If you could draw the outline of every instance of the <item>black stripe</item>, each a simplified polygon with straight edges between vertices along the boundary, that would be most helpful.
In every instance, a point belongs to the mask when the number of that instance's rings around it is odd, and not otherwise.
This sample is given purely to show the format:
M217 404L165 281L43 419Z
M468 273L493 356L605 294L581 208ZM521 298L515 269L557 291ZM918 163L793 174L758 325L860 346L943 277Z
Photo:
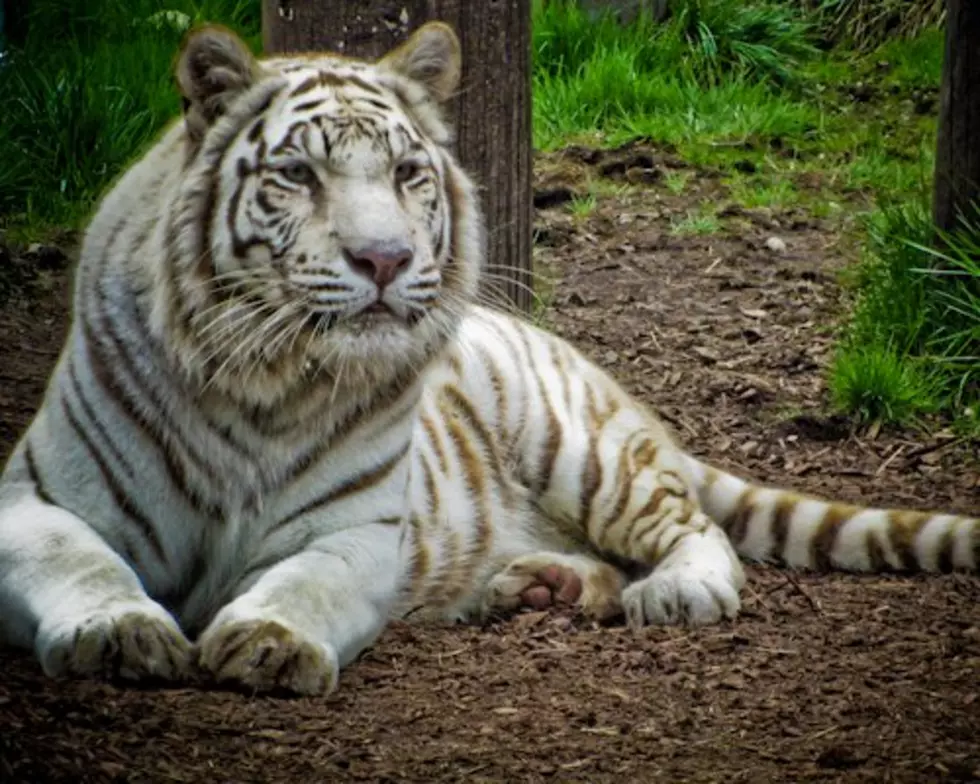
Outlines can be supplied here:
M394 111L394 107L387 103L381 100L373 98L361 98L360 100L366 103L377 109L379 109L386 113L390 113Z
M461 466L468 495L471 500L476 518L474 536L467 544L463 553L456 552L450 560L454 565L452 571L453 579L448 595L451 601L455 600L464 589L465 575L472 573L475 566L490 548L493 538L493 532L490 520L490 498L479 452L475 449L471 438L467 438L466 430L460 417L452 416L447 423L447 433L458 458L457 463Z
M274 100L285 90L287 85L284 84L268 93L260 103L253 111L253 116L262 115L271 105ZM234 140L233 136L228 142L225 149L231 146L231 144Z
M320 85L318 77L312 76L303 81L295 88L291 91L288 97L293 98L311 91Z
M264 118L259 118L250 129L247 135L247 140L254 143L261 135L264 130Z
M503 328L491 317L481 322L498 335L502 343L509 348L511 357L523 358L521 341L515 343ZM513 364L513 368L517 370L520 377L520 389L524 391L523 397L529 399L531 395L530 384L532 383L528 376L527 368L531 367L531 357L527 356L525 361L518 361ZM523 416L518 418L518 431L514 434L513 443L517 445L521 444L525 436L528 424L527 417ZM522 470L527 471L526 460L521 459ZM524 476L526 484L530 485L530 481L534 477L530 477Z
M83 414L95 429L102 441L109 450L113 459L126 476L131 484L135 485L140 482L127 458L117 447L104 427L100 418L91 404L85 396L78 378L74 361L74 356L69 362L68 373L75 399L79 402ZM93 442L87 442L91 451L97 451ZM218 514L221 513L212 509L208 511Z
M308 101L295 105L292 110L298 112L308 111L309 110L315 108L323 103L326 99L322 98Z
M126 343L116 330L116 321L106 316L108 309L108 297L102 284L106 261L110 248L108 244L102 260L102 266L94 276L90 295L96 299L101 330L95 330L87 319L83 322L93 371L100 364L108 383L104 383L102 378L97 379L107 391L122 392L117 397L133 420L144 430L150 427L154 439L170 462L171 455L166 447L165 433L180 434L155 386L146 384ZM129 383L138 397L149 399L149 408L163 423L163 428L146 416L140 414L138 402L120 385L112 382L123 380L111 370L114 364L96 350L105 348L105 342L98 337L99 331L108 338L109 347L118 359L129 378ZM150 356L151 361L163 353L162 347L158 346L146 330L144 314L130 311L127 326L135 327L141 338L139 349ZM182 439L180 443L187 461L214 483L220 478L213 468L211 461L193 452L190 445ZM183 466L175 464L176 476L183 476L185 481L177 484L192 502L196 497L203 505L204 499L190 491ZM226 440L224 444L237 453L240 458L247 459L249 454ZM170 366L158 367L164 377L171 371ZM136 304L124 297L122 303L136 309ZM210 431L214 434L215 430L208 421Z
M408 442L391 457L376 467L349 479L329 492L311 501L276 524L269 531L270 535L286 526L297 519L320 507L345 499L361 491L371 488L385 479L405 456L412 444Z
M444 173L444 191L447 197L446 201L448 214L450 246L447 253L443 273L445 283L448 288L454 289L459 287L460 244L462 237L464 205L466 201L453 169L453 161L447 152L443 152L442 168ZM467 259L470 264L475 260Z
M91 456L116 504L140 529L160 562L166 565L167 559L155 528L152 523L124 490L107 462L88 432L84 428L62 391L60 402L65 415L74 432Z
M603 476L603 466L598 454L598 442L602 435L601 431L605 423L599 421L596 399L591 385L586 384L586 389L589 428L588 441L588 449L581 468L581 483L579 504L580 510L580 525L587 535L591 533L589 523L592 518L592 508L595 500L601 488Z
M27 466L29 478L35 487L35 490L39 498L46 503L53 505L58 505L51 495L46 489L38 468L31 443L28 440L25 446L25 458Z
M373 95L379 96L383 95L381 89L357 76L348 73L344 78L347 82L352 84Z
M544 381L534 357L532 346L524 329L518 329L518 335L527 353L530 370L538 389L538 395L545 410L547 429L547 437L541 446L542 452L540 463L532 475L534 491L540 495L546 493L550 485L555 464L562 445L562 427L546 390Z
M131 481L135 481L135 476L130 465L121 452L115 445L107 432L94 408L85 396L79 381L73 355L68 364L68 376L74 396L80 405L83 414L94 427L101 439L108 448L117 464L121 467Z
M434 257L441 261L444 259L446 243L446 236L445 238L447 221L444 218L436 238L436 243L434 249L433 248Z
M223 150L217 161L214 169L209 170L209 175L203 203L200 212L200 246L196 249L198 262L194 271L204 279L213 279L216 270L212 256L211 235L218 203L219 180L218 173L223 162L226 150ZM175 217L171 214L171 220L167 230L174 232L174 256L180 257L177 251L177 237L179 237L179 229L176 225ZM175 264L171 270L171 275L176 275L179 267ZM185 274L190 272L186 269Z

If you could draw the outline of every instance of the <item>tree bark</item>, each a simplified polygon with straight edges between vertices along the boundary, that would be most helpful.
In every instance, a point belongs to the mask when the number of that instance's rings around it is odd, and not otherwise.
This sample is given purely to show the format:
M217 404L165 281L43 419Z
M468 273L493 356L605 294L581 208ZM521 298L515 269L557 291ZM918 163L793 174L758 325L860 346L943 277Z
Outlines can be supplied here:
M980 206L980 44L980 3L975 0L947 0L945 57L941 89L933 207L935 225L942 231L951 231L956 227L961 216L976 217L974 205Z
M532 190L530 0L263 0L263 39L266 53L326 50L374 59L384 54L426 21L441 20L453 26L459 36L463 51L462 83L452 109L456 131L456 152L463 166L473 174L481 188L488 233L487 257L490 277L485 279L485 293L496 300L502 295L524 312L531 308Z

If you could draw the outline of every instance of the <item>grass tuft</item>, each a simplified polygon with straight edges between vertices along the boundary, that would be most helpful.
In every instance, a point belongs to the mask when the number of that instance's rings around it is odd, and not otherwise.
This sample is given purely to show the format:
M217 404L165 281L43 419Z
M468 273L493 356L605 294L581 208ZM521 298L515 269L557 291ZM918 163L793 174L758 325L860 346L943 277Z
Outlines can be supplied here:
M940 406L956 414L967 408L975 409L980 396L980 211L963 219L958 230L948 235L935 232L926 199L885 206L868 221L868 253L852 281L859 297L831 374L831 385L838 403L848 411L903 423L912 411L925 412Z
M832 400L838 408L857 416L864 423L880 422L902 425L915 424L923 415L935 412L939 407L938 383L922 367L888 346L876 345L864 346L854 344L838 354L834 360L830 386Z
M594 190L590 190L589 192L581 196L577 196L569 203L568 208L573 217L580 220L586 219L594 213L598 205L598 195Z
M775 2L761 2L747 3L741 0L683 0L672 5L672 14L661 35L663 43L676 49L688 49L693 70L699 75L716 79L733 70L745 75L788 82L797 79L799 64L816 55L817 51L811 40L812 27L792 5Z
M695 235L695 236L715 234L721 231L723 227L717 216L711 212L701 212L689 211L683 217L672 219L670 231L672 235L679 236Z

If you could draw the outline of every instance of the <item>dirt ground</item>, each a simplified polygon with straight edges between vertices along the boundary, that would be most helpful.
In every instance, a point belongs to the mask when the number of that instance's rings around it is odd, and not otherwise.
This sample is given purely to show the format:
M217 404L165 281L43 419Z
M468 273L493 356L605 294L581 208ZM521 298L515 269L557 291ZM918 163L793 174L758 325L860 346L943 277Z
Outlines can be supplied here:
M559 613L529 613L484 627L416 628L398 623L342 677L339 690L328 698L282 700L215 691L145 690L98 683L49 681L26 655L0 650L0 781L7 782L219 782L748 781L980 781L980 578L955 574L932 578L816 576L752 567L742 615L736 622L697 632L596 627ZM668 173L685 167L661 152L636 148L600 156L580 149L538 161L538 259L549 322L664 414L693 452L756 479L846 500L976 513L980 506L980 462L974 445L940 429L928 438L905 432L855 432L846 418L828 416L823 371L831 351L832 329L844 306L836 275L847 259L833 227L801 211L725 210L722 232L698 237L671 232L671 225L701 203L725 198L725 182L711 171L684 170L691 179L679 195L664 185ZM0 314L0 440L4 457L37 404L60 344L67 312L67 275L55 262ZM590 214L559 203L591 177L603 194ZM765 245L774 236L786 244L780 251Z

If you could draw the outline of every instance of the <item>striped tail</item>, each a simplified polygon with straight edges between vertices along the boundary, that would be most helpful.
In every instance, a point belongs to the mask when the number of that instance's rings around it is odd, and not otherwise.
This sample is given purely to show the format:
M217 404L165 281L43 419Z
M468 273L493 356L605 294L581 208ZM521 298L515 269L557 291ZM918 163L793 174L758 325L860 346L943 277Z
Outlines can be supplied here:
M923 571L927 572L980 571L980 519L943 513L877 509L825 501L784 490L757 486L686 455L702 508L729 536L739 554L749 560L773 562L788 566L827 571L835 569L854 572Z

